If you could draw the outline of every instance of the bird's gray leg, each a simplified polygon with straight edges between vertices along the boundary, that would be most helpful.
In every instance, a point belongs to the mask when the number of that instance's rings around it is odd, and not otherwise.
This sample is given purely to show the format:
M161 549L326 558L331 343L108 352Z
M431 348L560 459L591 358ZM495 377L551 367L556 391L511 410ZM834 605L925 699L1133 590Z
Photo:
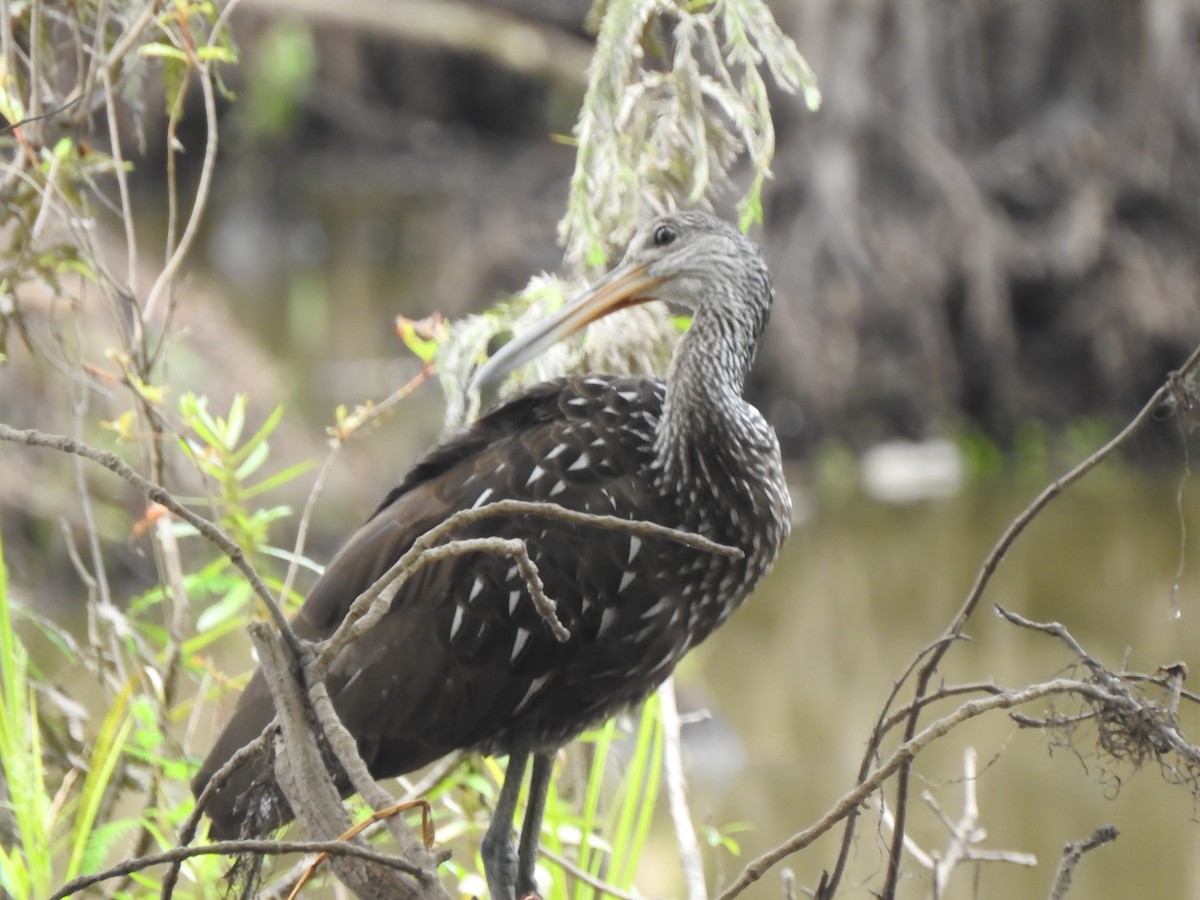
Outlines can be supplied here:
M537 752L534 757L527 807L521 833L517 866L517 898L536 892L535 871L540 832L553 765L553 753Z
M487 883L493 900L516 900L515 880L518 861L512 839L514 815L528 759L528 752L514 752L510 753L504 781L490 825L481 844L481 853Z

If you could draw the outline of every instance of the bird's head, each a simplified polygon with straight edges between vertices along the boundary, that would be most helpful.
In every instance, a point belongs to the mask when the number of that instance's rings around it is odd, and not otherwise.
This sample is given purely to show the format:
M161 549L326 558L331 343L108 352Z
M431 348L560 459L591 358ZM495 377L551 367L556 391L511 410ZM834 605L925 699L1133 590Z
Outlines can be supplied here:
M701 212L680 212L657 217L637 230L621 263L586 289L580 296L527 331L519 335L495 353L473 379L478 388L495 382L511 371L535 357L551 345L611 312L655 299L686 307L699 316L717 316L744 324L753 343L765 324L772 298L768 269L756 246L726 221Z

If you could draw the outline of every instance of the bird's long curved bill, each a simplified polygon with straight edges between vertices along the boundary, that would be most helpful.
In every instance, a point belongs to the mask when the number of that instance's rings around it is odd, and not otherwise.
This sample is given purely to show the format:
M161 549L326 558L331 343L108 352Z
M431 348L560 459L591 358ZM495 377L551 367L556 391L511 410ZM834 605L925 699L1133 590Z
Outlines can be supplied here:
M643 303L653 298L647 293L662 283L664 279L647 274L645 263L619 265L589 287L584 293L555 313L514 338L489 359L473 378L473 386L478 390L499 380L508 373L531 360L556 342L616 310Z

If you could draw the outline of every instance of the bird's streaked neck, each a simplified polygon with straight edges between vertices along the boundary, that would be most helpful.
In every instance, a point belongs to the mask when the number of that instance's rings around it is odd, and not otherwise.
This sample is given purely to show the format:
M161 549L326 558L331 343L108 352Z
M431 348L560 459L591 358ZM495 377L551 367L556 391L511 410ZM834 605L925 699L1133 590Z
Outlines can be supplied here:
M746 404L741 394L756 349L757 333L750 333L753 324L718 318L702 307L697 313L689 330L679 339L668 374L665 404L656 442L656 450L663 470L687 475L697 454L719 452L740 434Z

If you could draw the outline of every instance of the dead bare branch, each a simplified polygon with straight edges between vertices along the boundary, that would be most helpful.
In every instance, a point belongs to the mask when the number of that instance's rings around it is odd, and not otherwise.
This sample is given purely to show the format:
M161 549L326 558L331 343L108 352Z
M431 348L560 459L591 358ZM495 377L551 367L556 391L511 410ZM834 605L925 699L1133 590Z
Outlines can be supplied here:
M687 801L687 793L683 770L681 743L681 723L678 711L673 677L669 677L659 688L660 712L664 736L663 755L663 770L670 812L676 839L677 850L684 876L688 900L707 900L703 861Z
M350 830L351 823L321 749L322 743L333 742L338 745L334 753L345 760L358 757L351 737L344 730L321 723L296 676L298 660L290 656L284 643L263 623L253 623L250 630L260 657L260 665L272 694L280 727L275 743L275 777L297 819L309 834L340 835ZM436 865L418 840L418 860L405 859L404 865L389 869L341 858L335 859L333 866L341 882L362 898L414 898L445 896L436 877ZM350 741L351 749L348 753L342 744L346 738ZM361 837L354 837L351 842L363 843ZM365 764L358 758L359 765L365 772ZM326 741L315 737L321 733Z
M963 631L968 620L977 607L997 568L1015 541L1050 502L1125 445L1173 396L1175 385L1195 371L1200 361L1200 345L1194 349L1177 371L1169 376L1127 425L1107 443L1061 477L1051 482L1009 525L983 561L973 585L960 608L918 673L913 695L917 700L924 695L945 654ZM900 768L897 780L896 831L889 854L888 870L883 889L884 896L894 896L900 874L900 862L909 788L910 768L906 764ZM911 739L918 726L920 705L915 705L905 729L905 740ZM832 896L832 890L822 896Z
M1119 702L1120 698L1105 691L1101 685L1073 679L1054 679L1021 689L965 702L948 715L936 720L902 744L865 779L845 794L819 819L746 865L733 883L720 894L717 900L730 900L738 896L785 858L805 848L854 811L900 769L911 764L921 751L965 722L996 709L1011 709L1042 698L1060 695L1084 696L1099 702Z
M1119 830L1109 823L1098 828L1089 837L1079 841L1066 844L1063 853L1052 889L1049 895L1049 900L1063 900L1066 896L1071 884L1073 873L1081 859L1083 854L1113 841L1119 837Z
M425 563L428 552L457 529L493 516L540 516L579 525L624 531L641 536L665 538L710 552L737 558L742 555L739 549L719 544L699 535L648 522L624 519L615 516L590 514L567 509L556 504L509 500L502 500L472 509L460 510L418 538L387 572L355 600L335 632L320 648L313 672L318 675L346 645L385 613L395 595L408 577ZM540 577L535 582L536 570L523 546L506 545L503 552L517 556L520 568L520 553L524 553L530 568L521 569L535 602L539 603ZM490 552L491 543L471 547L471 552ZM560 622L555 634L563 641L565 631ZM544 604L538 608L544 618L550 608ZM368 624L360 626L360 620L366 620ZM465 551L442 551L456 554ZM438 558L436 553L426 561Z
M332 856L353 857L404 872L408 864L397 857L379 852L367 846L340 841L285 841L263 840L229 840L192 847L178 847L162 853L125 860L102 871L81 876L65 884L46 900L63 900L105 881L166 864L181 862L194 857L208 855L234 855L250 853L271 856L295 853L327 853Z

